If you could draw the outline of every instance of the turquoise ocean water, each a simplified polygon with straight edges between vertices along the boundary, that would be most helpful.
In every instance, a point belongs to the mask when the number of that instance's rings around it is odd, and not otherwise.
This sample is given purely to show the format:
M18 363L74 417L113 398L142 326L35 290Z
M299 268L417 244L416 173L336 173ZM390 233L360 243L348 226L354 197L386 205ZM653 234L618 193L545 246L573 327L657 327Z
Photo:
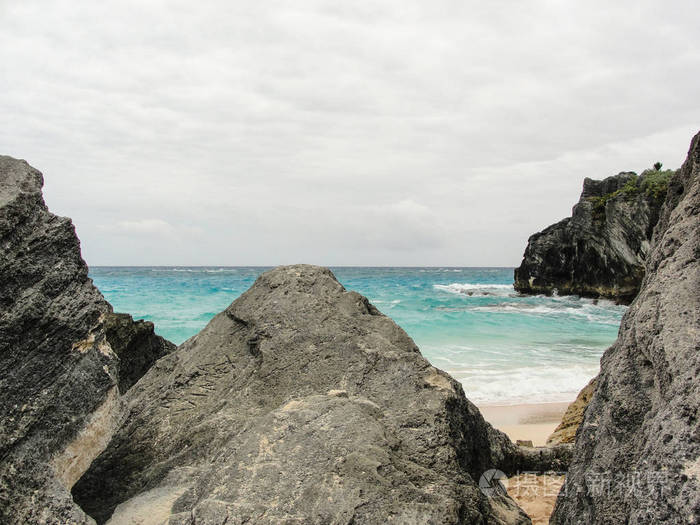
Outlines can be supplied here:
M345 287L366 295L381 311L394 319L416 341L425 357L434 365L448 372L461 382L468 397L477 404L509 404L524 402L570 401L598 370L601 353L615 340L624 308L607 301L594 301L573 296L551 297L520 297L513 291L513 268L362 268L340 267L332 270ZM264 268L256 267L92 267L89 274L115 309L154 322L158 333L178 344L195 334L251 285Z

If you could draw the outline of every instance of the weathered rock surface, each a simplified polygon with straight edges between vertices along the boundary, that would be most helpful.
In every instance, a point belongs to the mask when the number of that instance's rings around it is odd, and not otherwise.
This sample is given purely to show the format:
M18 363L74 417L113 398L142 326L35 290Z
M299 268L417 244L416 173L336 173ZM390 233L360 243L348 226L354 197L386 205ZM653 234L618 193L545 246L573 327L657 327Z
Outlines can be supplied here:
M576 398L568 407L562 418L562 422L557 427L547 440L547 445L551 446L561 444L574 443L575 439L576 433L583 419L585 410L592 396L596 386L597 377L591 380L579 393Z
M111 308L88 277L88 270L80 254L80 246L70 219L51 215L44 203L41 191L43 176L25 162L0 155L0 523L94 523L72 500L69 489L108 443L119 417L120 360L106 337L104 321L111 315ZM137 367L129 372L132 381L138 373ZM121 368L129 369L128 359L123 359ZM133 344L129 353L137 353Z
M666 181L672 172L648 171L639 176L633 173L622 173L599 181L585 178L579 203L574 206L571 216L530 237L520 267L515 270L514 288L521 293L551 295L556 289L560 294L610 298L627 304L636 296L644 274L644 261L649 249L649 243L665 195Z
M486 470L503 465L513 469L521 459L520 451L502 434L487 424L453 378L429 365L408 335L358 293L346 291L327 268L300 265L278 268L263 274L249 290L211 321L204 330L158 362L126 395L128 417L110 444L72 491L78 503L99 521L127 522L138 515L169 524L284 523L526 523L530 522L508 497L484 497L475 482Z
M567 471L573 454L573 444L555 444L557 445L532 447L530 446L519 446L516 454L512 463L505 462L501 465L501 469L508 475L517 474L523 472L535 472L539 473L550 472L562 473Z
M124 393L145 374L155 361L176 349L176 345L165 339L155 334L153 323L141 320L134 321L130 314L120 313L113 313L106 316L104 322L105 337L120 360L119 375L119 391Z
M623 319L618 341L603 355L598 383L577 436L573 461L552 518L552 523L562 524L619 523L698 523L700 519L700 175L700 133L693 139L687 160L671 181L646 263L646 275L640 292Z

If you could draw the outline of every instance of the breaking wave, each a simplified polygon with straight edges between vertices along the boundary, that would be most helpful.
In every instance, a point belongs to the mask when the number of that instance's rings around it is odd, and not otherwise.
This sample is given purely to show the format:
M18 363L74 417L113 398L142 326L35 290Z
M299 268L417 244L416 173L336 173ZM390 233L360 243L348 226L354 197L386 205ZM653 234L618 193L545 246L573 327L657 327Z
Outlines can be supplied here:
M477 295L490 296L488 295L501 296L515 295L515 291L512 285L500 284L465 283L464 283L454 283L446 285L438 284L433 285L434 288L441 291L457 294L470 296Z
M554 402L571 402L579 392L600 371L597 365L567 366L539 366L500 370L492 368L486 369L482 368L471 370L449 368L445 370L462 383L466 396L475 404L508 404Z

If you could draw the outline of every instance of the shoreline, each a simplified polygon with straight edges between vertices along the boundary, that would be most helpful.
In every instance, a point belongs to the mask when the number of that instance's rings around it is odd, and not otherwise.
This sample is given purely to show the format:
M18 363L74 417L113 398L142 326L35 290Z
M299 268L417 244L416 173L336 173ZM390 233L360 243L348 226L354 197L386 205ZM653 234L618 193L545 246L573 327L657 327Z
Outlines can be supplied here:
M564 402L525 403L513 405L482 404L477 405L485 420L495 428L502 431L514 442L518 440L531 441L534 446L544 446L548 437L562 421L562 417L568 406L573 400Z

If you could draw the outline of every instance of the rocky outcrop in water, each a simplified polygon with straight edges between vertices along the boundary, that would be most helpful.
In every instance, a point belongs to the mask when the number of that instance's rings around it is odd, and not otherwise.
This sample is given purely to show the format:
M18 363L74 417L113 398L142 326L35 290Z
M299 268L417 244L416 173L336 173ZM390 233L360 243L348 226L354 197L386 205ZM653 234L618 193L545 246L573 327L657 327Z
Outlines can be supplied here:
M136 345L132 337L120 355L111 344L107 320L114 317L112 309L89 279L87 267L81 257L79 242L70 219L56 216L49 212L42 198L43 175L23 161L0 155L0 523L94 523L72 500L69 490L109 441L119 419L120 384L126 387L154 361L145 354L135 358L144 342L159 346L142 327L124 322L118 332L125 334L130 331L143 335Z
M644 261L649 250L649 244L666 192L667 182L673 172L648 170L639 176L633 173L624 173L599 181L585 178L580 201L574 207L571 216L530 237L521 266L515 270L514 288L521 293L550 295L556 290L560 294L610 298L619 302L628 303L636 296L644 274Z
M488 425L454 379L429 364L406 333L358 293L346 291L327 268L300 265L278 268L262 275L248 291L212 320L204 330L157 363L126 395L128 417L108 447L74 488L75 500L101 524L110 517L125 522L146 514L156 522L179 524L271 523L530 523L510 498L497 494L487 498L475 483L486 470L503 465L513 468L524 458L508 438ZM530 464L544 457L533 451Z
M698 523L700 518L700 146L700 133L693 139L687 160L671 181L646 261L646 275L639 294L623 319L618 341L603 355L598 383L577 436L573 461L552 518L555 524L662 523Z
M562 422L557 427L547 440L547 446L569 443L574 443L575 439L576 433L583 419L586 408L592 396L596 386L597 377L589 382L579 393L576 398L568 407L562 418Z

